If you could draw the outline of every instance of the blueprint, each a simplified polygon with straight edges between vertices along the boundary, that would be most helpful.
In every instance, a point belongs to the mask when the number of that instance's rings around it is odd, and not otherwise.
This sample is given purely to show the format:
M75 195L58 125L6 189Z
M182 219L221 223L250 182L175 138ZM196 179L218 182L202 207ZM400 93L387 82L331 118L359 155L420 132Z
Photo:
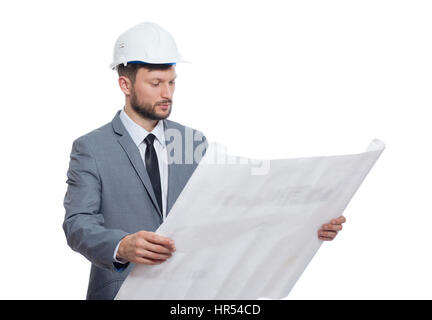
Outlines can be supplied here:
M318 229L333 218L341 216L355 193L385 148L383 141L375 139L369 145L366 151L358 154L271 160L255 160L228 155L216 144L210 144L208 150L172 208L167 218L156 232L175 240L176 250L171 258L159 265L135 265L118 292L116 299L255 299L262 298L279 299L287 296L323 242L317 236Z

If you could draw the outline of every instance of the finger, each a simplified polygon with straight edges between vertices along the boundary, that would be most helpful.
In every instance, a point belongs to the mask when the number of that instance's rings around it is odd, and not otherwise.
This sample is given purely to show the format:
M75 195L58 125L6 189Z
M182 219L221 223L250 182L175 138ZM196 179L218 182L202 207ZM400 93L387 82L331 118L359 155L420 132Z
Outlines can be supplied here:
M159 235L153 232L146 232L145 237L146 240L154 244L157 244L170 247L173 248L174 246L174 241L171 239L170 238Z
M175 245L171 246L166 246L155 244L151 242L147 239L150 239L155 236L159 236L154 233L150 234L147 234L152 232L142 231L140 233L139 231L139 236L136 240L135 245L137 248L152 251L159 253L170 253L176 250Z
M157 265L162 263L167 260L155 260L144 258L139 257L135 259L134 263L150 265Z
M135 248L134 252L133 253L133 258L143 258L155 260L165 260L172 256L170 255L172 254L164 254L156 253L149 251L145 249L139 248Z
M331 231L319 231L318 235L319 237L334 238L336 236L337 232Z
M334 238L322 237L320 235L319 240L326 241L330 241L334 240Z
M169 254L176 250L174 245L174 248L169 247L169 248L167 247L155 244L146 241L144 247L146 250L151 251L157 253L165 254Z
M142 258L144 258L152 260L165 260L171 257L171 254L161 254L146 250L140 254L141 259Z
M346 218L343 216L341 216L335 219L332 219L331 223L334 224L341 224L346 222Z
M346 222L346 218L343 216L341 216L338 218L337 219L338 224L341 224Z
M323 225L321 230L338 231L342 230L342 225L336 224L337 225L331 224L326 224L324 225Z

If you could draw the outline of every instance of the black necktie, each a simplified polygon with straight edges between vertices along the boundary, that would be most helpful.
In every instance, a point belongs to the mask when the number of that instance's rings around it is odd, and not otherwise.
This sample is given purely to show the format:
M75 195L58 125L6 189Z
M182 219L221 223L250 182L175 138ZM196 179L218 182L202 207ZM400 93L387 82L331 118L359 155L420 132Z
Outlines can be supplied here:
M144 140L147 146L145 153L145 163L147 172L152 184L155 195L161 212L163 212L162 207L161 185L157 154L153 145L154 140L156 137L150 132Z

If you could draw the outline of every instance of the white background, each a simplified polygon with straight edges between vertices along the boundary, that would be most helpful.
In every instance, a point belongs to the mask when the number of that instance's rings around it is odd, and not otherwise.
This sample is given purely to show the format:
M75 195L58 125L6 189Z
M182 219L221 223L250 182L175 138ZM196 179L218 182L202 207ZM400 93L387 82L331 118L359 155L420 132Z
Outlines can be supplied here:
M109 69L114 42L120 33L139 22L148 21L156 22L172 33L184 58L192 63L177 66L178 80L171 119L203 131L210 140L225 144L229 153L258 158L279 158L354 153L362 152L374 137L386 142L387 148L345 211L348 222L334 242L324 243L290 294L289 299L432 299L431 216L431 119L429 110L432 106L432 6L430 1L249 1L18 1L2 2L0 6L1 116L1 174L0 271L2 275L0 299L85 299L90 263L68 247L62 228L64 214L63 199L66 189L66 174L73 139L111 121L124 102L115 73Z

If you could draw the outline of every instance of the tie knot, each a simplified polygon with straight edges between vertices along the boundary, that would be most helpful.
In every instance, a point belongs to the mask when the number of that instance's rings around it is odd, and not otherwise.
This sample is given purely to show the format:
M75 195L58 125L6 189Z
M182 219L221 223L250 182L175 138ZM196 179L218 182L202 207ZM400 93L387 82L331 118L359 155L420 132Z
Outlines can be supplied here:
M150 132L144 140L147 145L153 145L153 143L155 139L156 138L154 134L151 133Z

